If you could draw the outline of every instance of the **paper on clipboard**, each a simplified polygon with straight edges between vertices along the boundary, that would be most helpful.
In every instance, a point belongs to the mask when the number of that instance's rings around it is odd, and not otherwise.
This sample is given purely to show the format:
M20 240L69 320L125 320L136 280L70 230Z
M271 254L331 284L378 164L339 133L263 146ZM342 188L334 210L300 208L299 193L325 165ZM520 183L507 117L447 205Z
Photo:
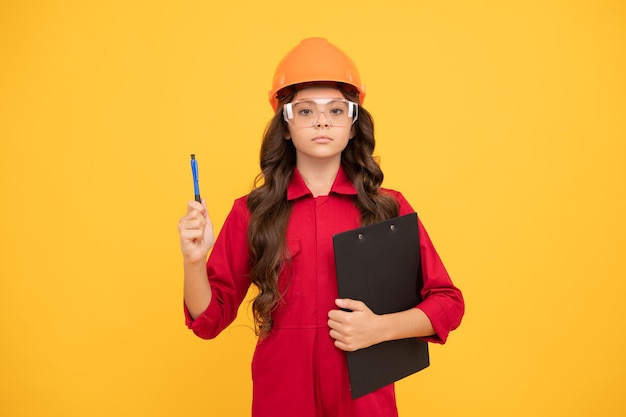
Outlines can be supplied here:
M345 232L333 236L339 295L340 298L349 298L362 301L376 314L385 314L407 310L419 304L421 297L422 282L417 214L413 213ZM346 352L353 400L428 367L430 363L427 342L412 338L385 342L353 352Z

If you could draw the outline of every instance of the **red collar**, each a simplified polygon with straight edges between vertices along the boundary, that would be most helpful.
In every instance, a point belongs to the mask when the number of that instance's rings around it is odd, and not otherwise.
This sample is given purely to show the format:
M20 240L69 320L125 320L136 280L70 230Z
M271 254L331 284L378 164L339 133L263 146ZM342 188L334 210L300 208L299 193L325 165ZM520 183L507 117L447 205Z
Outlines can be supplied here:
M311 191L307 187L297 168L294 168L294 170L291 181L288 187L287 194L287 200L293 200L308 195L312 195ZM357 194L356 189L347 176L342 166L340 166L336 177L329 194L336 193L334 194L355 195Z

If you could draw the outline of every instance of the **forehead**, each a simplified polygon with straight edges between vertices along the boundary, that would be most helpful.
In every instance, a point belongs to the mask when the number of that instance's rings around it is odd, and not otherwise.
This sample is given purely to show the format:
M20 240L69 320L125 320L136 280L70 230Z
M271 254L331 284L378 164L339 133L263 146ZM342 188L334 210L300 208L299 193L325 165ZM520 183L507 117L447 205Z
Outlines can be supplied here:
M293 100L299 100L317 98L344 98L344 97L340 89L329 87L309 87L298 91L295 95Z

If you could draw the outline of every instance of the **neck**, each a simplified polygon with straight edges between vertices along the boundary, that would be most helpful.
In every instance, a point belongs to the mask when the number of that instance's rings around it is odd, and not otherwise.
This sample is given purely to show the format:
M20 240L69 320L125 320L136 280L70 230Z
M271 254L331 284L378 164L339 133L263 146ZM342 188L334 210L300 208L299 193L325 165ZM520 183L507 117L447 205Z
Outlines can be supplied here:
M328 195L335 180L340 166L340 162L339 159L336 163L314 164L298 163L297 168L305 183L314 196L315 197Z

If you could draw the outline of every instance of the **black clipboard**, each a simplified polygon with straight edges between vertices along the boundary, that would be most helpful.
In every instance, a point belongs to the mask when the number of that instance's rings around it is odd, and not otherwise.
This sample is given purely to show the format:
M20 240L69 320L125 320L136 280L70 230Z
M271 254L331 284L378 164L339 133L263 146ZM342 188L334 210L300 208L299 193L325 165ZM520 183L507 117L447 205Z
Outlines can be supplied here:
M339 298L349 298L362 301L376 314L384 314L402 311L412 308L421 303L422 276L419 247L417 213L412 213L378 223L334 235L333 239L339 294ZM410 338L385 342L353 352L346 352L352 397L355 399L392 383L430 366L428 343L416 338Z

